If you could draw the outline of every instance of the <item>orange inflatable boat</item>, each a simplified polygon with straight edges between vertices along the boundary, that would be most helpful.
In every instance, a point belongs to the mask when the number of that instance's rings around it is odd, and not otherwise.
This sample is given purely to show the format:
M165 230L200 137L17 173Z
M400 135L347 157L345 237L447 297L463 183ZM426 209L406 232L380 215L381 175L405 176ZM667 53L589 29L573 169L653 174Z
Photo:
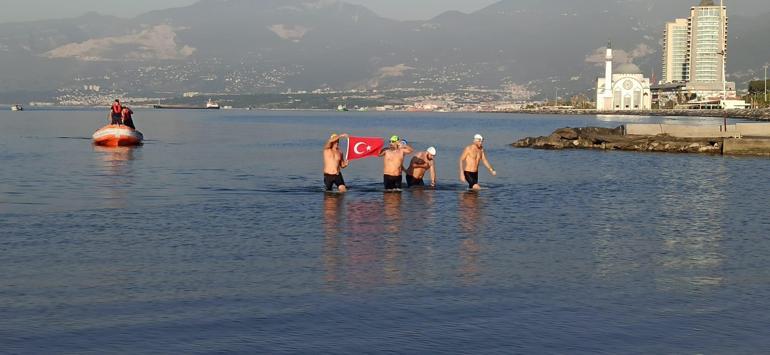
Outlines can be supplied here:
M143 140L143 136L141 132L124 125L107 125L96 131L93 135L93 143L100 146L114 147L123 146L132 146L141 145Z

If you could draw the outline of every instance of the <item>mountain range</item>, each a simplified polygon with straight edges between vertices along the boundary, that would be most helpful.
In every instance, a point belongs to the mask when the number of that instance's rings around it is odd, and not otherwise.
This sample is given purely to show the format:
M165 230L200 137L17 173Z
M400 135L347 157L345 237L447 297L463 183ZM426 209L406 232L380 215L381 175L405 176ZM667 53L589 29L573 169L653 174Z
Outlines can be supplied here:
M129 19L89 13L77 18L0 24L0 93L47 91L87 85L129 93L178 92L271 93L289 90L319 90L414 88L449 91L467 87L498 89L512 86L548 95L557 87L571 93L591 93L596 77L602 74L602 50L610 39L620 61L632 61L652 76L660 77L662 28L665 21L687 16L695 0L504 0L471 14L449 11L427 21L398 21L384 18L361 6L330 0L203 0L190 6L151 12ZM730 15L728 71L731 79L742 83L758 76L763 64L770 60L770 47L766 47L770 24L762 14L770 12L765 0L743 0L740 12L754 15ZM745 11L753 7L761 11Z

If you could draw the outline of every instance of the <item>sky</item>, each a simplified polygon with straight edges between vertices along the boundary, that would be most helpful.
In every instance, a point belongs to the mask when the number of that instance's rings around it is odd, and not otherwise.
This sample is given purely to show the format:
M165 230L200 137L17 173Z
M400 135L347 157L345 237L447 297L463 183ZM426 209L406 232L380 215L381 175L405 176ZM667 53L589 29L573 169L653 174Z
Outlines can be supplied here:
M100 13L129 18L148 11L188 5L198 0L32 0L0 0L3 5L0 14L0 23L34 20L73 17L78 16L88 12L95 11ZM482 8L496 2L498 0L347 0L347 2L364 5L382 16L402 20L429 19L447 10L457 10L465 12L471 12Z

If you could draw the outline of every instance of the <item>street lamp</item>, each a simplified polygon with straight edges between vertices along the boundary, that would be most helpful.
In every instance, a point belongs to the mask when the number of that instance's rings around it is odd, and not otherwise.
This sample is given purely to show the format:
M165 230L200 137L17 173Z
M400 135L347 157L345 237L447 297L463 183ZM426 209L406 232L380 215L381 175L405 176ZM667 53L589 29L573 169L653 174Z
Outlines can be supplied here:
M724 51L717 52L716 54L722 56L723 59L722 64L722 68L723 96L723 100L727 101L726 71L726 51L722 50Z
M715 53L715 55L722 56L723 60L722 61L722 73L723 93L722 100L721 104L722 104L724 126L724 132L727 132L727 109L726 111L727 105L727 97L726 74L726 50L723 50Z

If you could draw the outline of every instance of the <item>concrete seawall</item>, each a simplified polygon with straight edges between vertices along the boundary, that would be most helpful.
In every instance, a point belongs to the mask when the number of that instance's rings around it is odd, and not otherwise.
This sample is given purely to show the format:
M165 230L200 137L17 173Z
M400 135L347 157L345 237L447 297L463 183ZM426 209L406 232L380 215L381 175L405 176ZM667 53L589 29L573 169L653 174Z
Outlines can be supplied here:
M724 139L723 148L723 154L728 155L737 155L770 156L770 139L766 139L744 138L740 139L732 138Z
M627 124L624 131L626 135L647 136L666 135L683 138L739 138L743 137L762 138L770 138L770 123L739 123L730 125L688 125L666 124Z

